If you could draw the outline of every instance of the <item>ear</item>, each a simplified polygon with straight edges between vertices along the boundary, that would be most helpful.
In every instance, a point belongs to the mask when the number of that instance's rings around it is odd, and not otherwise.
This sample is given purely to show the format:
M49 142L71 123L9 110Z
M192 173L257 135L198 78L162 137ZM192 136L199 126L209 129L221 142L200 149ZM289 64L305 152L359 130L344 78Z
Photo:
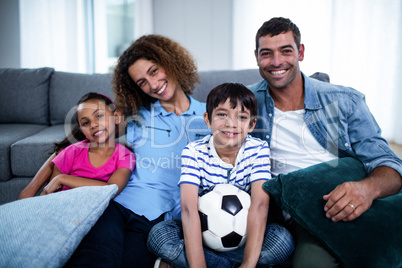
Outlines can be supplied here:
M207 127L211 128L211 126L208 118L208 114L206 111L204 114L204 121L207 126Z
M248 133L251 133L254 129L256 125L257 120L258 119L254 117L250 123L250 127L249 128Z
M116 125L120 124L121 120L122 120L122 116L120 110L116 109L114 112L115 119L115 123Z
M300 44L299 55L299 61L303 61L304 57L304 55L305 49L304 44Z
M258 51L256 50L254 50L255 57L256 59L257 65L258 67Z

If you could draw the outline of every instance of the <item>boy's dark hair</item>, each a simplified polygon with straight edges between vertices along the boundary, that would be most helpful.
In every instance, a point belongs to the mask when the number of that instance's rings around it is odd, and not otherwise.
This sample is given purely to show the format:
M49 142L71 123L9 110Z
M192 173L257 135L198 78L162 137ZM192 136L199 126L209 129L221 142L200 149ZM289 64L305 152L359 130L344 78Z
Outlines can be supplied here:
M257 32L255 42L256 40L256 50L258 53L259 44L259 38L267 35L274 36L291 31L293 32L293 36L298 49L300 49L301 39L301 35L298 27L290 20L286 18L280 17L277 17L273 18L268 21L264 22Z
M67 147L73 143L84 140L86 139L85 135L81 132L77 119L76 114L73 116L76 118L75 123L72 128L69 134L61 141L54 144L53 150L56 154L61 150ZM99 100L104 101L107 106L109 107L112 112L116 109L114 104L110 98L105 95L98 93L94 92L90 92L82 96L80 100L78 101L77 106L89 100L95 99Z
M206 110L208 114L208 120L211 122L212 113L214 109L218 107L219 104L224 103L229 99L230 100L231 108L236 108L239 103L243 111L246 107L250 111L251 117L250 124L252 124L257 115L257 101L254 93L242 84L238 83L224 83L211 90L207 97L206 106Z

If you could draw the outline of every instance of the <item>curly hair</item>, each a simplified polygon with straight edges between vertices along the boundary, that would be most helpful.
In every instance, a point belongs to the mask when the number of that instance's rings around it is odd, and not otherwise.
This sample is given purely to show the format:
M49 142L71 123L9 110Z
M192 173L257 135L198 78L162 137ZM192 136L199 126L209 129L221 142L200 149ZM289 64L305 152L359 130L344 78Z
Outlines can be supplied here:
M144 93L136 83L130 77L128 70L137 60L142 59L150 60L165 69L166 75L172 79L176 80L186 94L192 94L196 83L199 83L199 77L197 71L197 67L191 54L184 48L176 42L166 37L158 35L145 35L136 40L119 58L115 69L113 81L113 88L116 104L122 112L124 116L128 116L136 114L141 107L149 107L150 104L157 100Z

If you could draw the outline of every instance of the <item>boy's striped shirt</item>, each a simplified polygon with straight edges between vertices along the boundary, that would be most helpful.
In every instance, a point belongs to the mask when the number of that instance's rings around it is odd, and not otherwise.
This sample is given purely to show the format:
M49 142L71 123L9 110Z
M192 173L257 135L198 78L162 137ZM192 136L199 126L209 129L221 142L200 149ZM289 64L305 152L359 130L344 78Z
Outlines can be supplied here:
M270 151L267 142L248 135L238 153L234 166L223 161L218 155L213 144L213 135L208 135L202 139L191 143L186 146L182 153L182 160L181 177L179 183L189 183L199 186L201 191L209 190L209 188L217 184L226 183L230 183L247 192L250 192L252 182L259 180L267 180L271 178L270 165Z

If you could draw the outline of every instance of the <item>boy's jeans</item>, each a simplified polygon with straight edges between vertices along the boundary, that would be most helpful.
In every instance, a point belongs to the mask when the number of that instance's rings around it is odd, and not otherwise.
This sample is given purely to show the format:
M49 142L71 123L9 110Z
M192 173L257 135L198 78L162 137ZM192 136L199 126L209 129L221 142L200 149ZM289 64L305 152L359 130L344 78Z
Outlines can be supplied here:
M151 230L148 237L147 245L149 250L166 261L172 264L176 267L189 267L184 248L184 242L181 221L168 220L156 224ZM266 228L262 249L258 264L262 266L269 266L283 263L289 259L294 249L294 241L289 231L283 227L277 224L268 224ZM232 251L224 252L217 252L204 248L204 253L207 267L237 267L243 262L244 245Z

